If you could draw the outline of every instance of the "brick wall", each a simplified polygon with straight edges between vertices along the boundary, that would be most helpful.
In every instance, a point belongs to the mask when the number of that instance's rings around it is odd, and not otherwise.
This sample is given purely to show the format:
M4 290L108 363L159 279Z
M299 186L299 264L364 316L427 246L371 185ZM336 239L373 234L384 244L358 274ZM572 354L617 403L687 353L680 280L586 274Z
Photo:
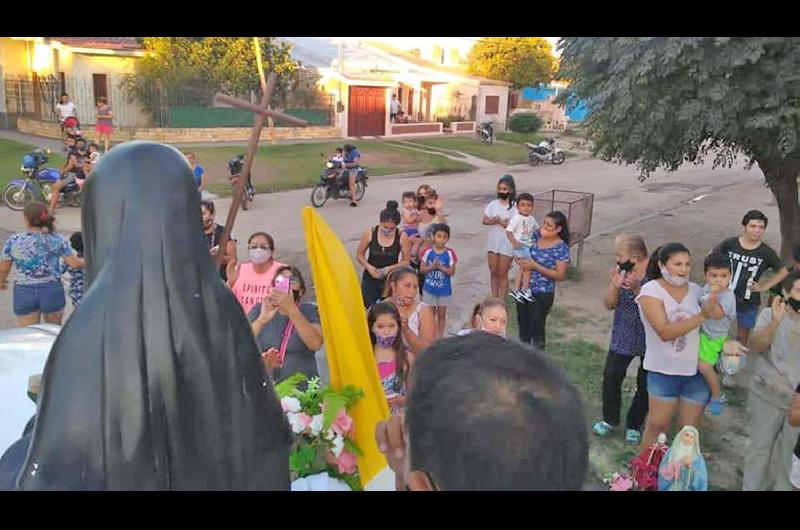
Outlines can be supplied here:
M410 134L441 134L443 130L443 124L439 121L434 123L399 124L391 124L390 135Z
M226 128L146 128L114 127L113 141L147 140L173 144L190 143L248 141L252 130L246 127ZM341 129L325 126L320 127L290 128L273 128L273 137L278 140L287 139L313 139L342 138ZM20 132L51 138L61 138L61 132L58 124L35 120L21 118L17 119L17 127ZM265 127L261 133L261 141L269 141L269 130ZM86 136L90 138L94 136L94 129L83 129Z

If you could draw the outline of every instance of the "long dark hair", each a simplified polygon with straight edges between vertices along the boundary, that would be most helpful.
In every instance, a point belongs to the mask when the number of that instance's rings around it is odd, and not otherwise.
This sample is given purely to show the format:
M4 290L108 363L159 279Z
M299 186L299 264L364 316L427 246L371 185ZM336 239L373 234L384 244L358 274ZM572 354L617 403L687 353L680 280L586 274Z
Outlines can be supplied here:
M44 233L53 233L55 230L54 224L55 220L54 216L50 215L44 203L34 202L26 205L23 211L23 215L30 226L37 228L41 228Z
M657 248L650 257L646 274L648 278L654 280L662 278L660 267L660 265L665 265L674 254L685 253L690 255L689 251L682 243L672 242Z
M370 307L367 315L370 338L373 347L376 345L377 339L372 329L379 316L387 314L392 316L398 327L398 333L391 347L395 354L396 374L394 390L399 392L403 385L408 369L408 359L402 338L402 325L400 315L396 307L392 304L388 302L379 302Z
M514 205L516 201L516 187L514 179L512 175L506 174L501 177L498 181L497 185L499 186L501 183L505 183L509 188L509 195L508 199L509 203L508 209L510 210Z
M562 212L558 211L553 211L544 216L551 218L554 222L556 226L561 228L559 234L563 242L569 245L570 243L570 235L567 218Z

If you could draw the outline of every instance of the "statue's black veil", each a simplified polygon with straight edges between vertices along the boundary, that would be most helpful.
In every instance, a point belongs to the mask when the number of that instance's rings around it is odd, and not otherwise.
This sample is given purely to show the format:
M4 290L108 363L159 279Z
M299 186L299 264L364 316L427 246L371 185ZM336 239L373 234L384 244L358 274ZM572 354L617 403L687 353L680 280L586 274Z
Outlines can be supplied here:
M151 142L131 142L116 147L103 156L84 188L82 218L86 265L86 293L81 304L60 332L45 368L36 424L28 455L18 478L19 489L119 490L227 490L288 489L289 429L240 305L219 278L203 238L199 199L189 164L175 148Z

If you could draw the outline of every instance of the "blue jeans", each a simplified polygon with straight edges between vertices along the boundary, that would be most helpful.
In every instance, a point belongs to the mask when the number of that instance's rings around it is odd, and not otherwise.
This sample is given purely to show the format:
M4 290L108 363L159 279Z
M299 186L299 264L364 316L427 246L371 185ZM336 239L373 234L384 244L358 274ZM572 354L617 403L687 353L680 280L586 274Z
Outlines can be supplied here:
M56 313L63 310L66 304L66 299L63 284L58 279L51 282L36 284L14 284L13 307L15 315L22 316L37 312L45 314Z
M680 399L704 405L709 401L711 396L709 386L699 371L693 376L668 375L655 372L647 372L647 391L649 395L658 399L666 401L670 401Z

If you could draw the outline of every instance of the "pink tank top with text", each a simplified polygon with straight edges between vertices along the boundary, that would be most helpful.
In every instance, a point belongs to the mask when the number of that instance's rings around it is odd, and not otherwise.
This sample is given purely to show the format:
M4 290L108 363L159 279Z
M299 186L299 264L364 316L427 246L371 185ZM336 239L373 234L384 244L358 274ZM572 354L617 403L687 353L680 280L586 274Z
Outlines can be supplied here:
M256 305L260 303L264 298L270 294L273 282L278 269L284 266L284 264L273 260L273 263L265 273L256 273L251 262L245 262L240 265L236 281L232 289L233 293L243 308L246 315Z

